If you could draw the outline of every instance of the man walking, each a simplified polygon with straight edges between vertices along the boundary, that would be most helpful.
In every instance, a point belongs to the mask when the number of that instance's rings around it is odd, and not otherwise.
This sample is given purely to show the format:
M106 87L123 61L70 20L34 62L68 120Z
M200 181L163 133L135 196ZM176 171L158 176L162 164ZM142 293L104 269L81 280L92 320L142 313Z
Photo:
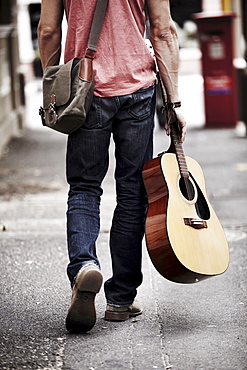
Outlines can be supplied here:
M165 86L169 102L176 103L176 112L181 131L181 142L185 139L186 126L180 107L178 92L178 43L176 30L170 16L169 0L109 0L94 62L95 85L93 102L84 125L68 136L66 170L69 189L67 217L67 228L68 250L70 262L67 269L72 289L72 299L66 320L66 327L71 332L86 332L94 326L96 319L94 300L102 285L102 276L96 250L96 242L100 229L100 200L102 193L101 185L108 169L109 159L108 151L111 135L115 144L116 168L115 172L117 205L114 212L110 234L110 248L113 274L104 284L106 303L105 320L122 321L142 313L141 305L135 300L138 286L142 283L141 261L142 243L144 233L147 198L142 179L142 168L144 163L153 157L153 135L155 104L155 62L145 43L145 6L148 13L150 24L150 35L161 78ZM40 53L43 68L59 63L61 51L61 22L65 11L68 24L65 52L65 62L75 57L84 57L96 0L42 0L41 17L38 30ZM169 126L164 127L169 135Z

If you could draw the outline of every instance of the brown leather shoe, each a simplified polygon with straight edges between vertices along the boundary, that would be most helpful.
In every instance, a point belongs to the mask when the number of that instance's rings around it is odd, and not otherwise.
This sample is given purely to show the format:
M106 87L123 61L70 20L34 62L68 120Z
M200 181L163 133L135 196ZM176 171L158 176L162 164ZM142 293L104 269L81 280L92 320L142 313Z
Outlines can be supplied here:
M127 306L120 306L120 307L108 304L107 303L105 314L105 320L110 321L124 321L130 318L130 317L134 317L143 313L142 308L140 304L136 299L131 305Z
M73 288L71 304L67 315L66 322L66 326L67 330L73 333L86 332L92 329L95 324L96 320L96 314L94 301L95 299L96 293L98 293L102 285L103 277L96 265L88 265L80 270L78 274Z

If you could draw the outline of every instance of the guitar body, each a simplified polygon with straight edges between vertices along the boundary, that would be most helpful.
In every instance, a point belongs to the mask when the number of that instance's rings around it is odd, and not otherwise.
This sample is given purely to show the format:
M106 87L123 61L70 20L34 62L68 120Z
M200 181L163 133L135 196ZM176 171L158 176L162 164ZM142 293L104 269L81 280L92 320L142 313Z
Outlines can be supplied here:
M189 177L185 179L181 178L179 167L175 153L166 153L146 163L143 168L143 178L148 196L148 211L146 221L146 242L149 254L153 264L159 273L169 280L180 283L194 283L222 273L227 269L229 262L229 252L226 237L219 221L207 198L204 178L202 170L198 163L193 159L186 156Z

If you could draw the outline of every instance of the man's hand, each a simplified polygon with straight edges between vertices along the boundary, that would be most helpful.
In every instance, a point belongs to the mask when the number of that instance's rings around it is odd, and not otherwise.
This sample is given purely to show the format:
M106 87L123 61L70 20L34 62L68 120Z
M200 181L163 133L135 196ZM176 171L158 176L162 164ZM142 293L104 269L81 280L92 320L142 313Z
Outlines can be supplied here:
M183 113L181 108L175 108L175 111L178 122L179 127L180 131L180 137L182 144L185 140L186 132L186 122L184 118ZM169 136L171 132L171 127L170 129L169 121L168 123L166 119L165 122L166 120L164 127L168 136ZM172 122L171 120L170 122Z

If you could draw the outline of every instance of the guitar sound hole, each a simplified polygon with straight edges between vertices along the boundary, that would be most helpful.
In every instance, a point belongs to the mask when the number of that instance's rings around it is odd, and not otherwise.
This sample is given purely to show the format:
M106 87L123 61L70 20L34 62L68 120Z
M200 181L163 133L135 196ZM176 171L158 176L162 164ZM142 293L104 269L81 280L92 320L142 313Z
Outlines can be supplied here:
M179 184L180 190L182 194L187 200L191 201L193 200L195 196L195 192L194 187L189 178L181 177L179 181Z

